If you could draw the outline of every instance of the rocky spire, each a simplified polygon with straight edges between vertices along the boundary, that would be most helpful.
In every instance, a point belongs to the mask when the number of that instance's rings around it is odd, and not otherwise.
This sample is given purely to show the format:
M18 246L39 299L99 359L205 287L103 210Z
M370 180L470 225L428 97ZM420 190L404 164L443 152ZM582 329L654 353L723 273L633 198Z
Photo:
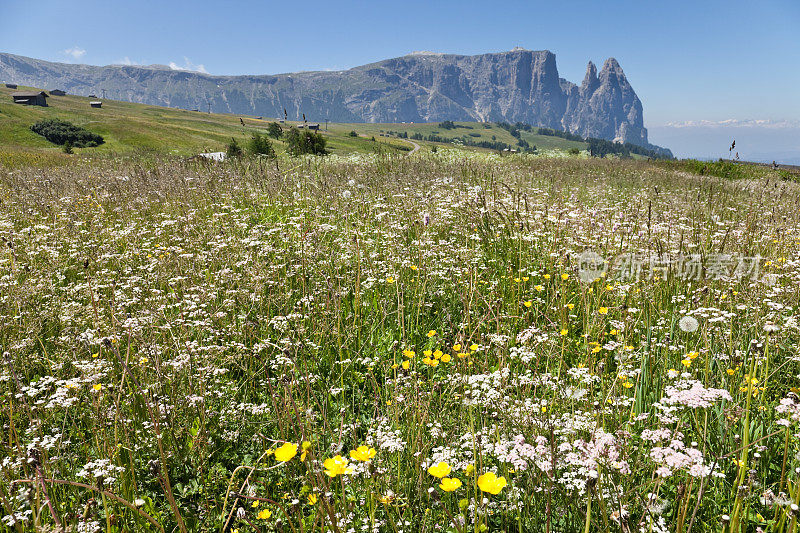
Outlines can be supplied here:
M600 82L605 83L610 82L615 83L615 82L627 84L627 80L623 71L620 65L614 57L610 57L605 62L599 76Z
M588 61L587 70L583 81L580 90L582 95L590 95L596 88L599 84L597 73L597 69L595 65L592 61Z

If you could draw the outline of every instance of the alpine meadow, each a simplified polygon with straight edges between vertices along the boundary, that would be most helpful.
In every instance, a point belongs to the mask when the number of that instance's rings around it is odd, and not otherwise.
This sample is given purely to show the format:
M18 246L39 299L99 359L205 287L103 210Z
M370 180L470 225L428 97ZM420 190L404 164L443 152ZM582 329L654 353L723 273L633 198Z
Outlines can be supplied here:
M2 317L3 371L2 503L10 529L237 531L664 531L745 530L796 531L800 478L797 289L800 278L797 184L763 177L733 180L692 174L650 162L495 155L450 149L404 156L339 156L230 161L222 164L172 160L86 160L64 167L2 171ZM703 258L699 270L677 270L667 257ZM643 257L638 273L611 258ZM581 264L581 253L589 249L608 262ZM738 272L731 260L762 257Z
M112 3L45 1L4 6L0 31L0 532L40 533L800 533L800 179L797 99L800 8L789 0L644 3L508 2L494 10L476 2L335 3L229 2Z

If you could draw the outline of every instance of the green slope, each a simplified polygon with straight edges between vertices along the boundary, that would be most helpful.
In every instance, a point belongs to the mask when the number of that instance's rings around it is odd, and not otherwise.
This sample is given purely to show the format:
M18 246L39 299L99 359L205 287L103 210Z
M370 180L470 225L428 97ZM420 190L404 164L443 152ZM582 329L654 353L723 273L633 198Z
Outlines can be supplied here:
M441 127L439 123L427 123L415 124L411 123L389 124L344 124L336 126L348 130L353 130L359 133L378 136L382 133L392 132L393 136L399 133L406 133L410 136L417 133L427 138L431 135L436 135L452 141L460 139L465 137L473 142L488 141L501 141L516 148L517 140L509 132L492 123L460 122L455 122L456 128L447 130ZM558 137L545 136L522 131L521 138L538 149L549 150L553 149L562 150L567 150L571 148L586 149L587 143L566 140ZM414 141L420 144L431 144L423 141Z
M0 92L0 152L20 152L58 153L61 149L30 130L31 125L44 118L57 118L69 121L103 136L106 143L96 148L75 149L77 153L106 154L122 154L145 151L191 155L204 151L222 151L232 136L243 142L255 131L264 131L270 121L236 115L216 114L108 100L103 100L102 109L91 108L89 102L96 99L76 96L49 96L48 107L28 106L13 103L11 95L14 90L1 87ZM352 138L331 131L322 133L328 137L330 151L344 153L355 151L370 152L380 149L398 152L408 151L412 145L401 140ZM276 142L277 148L282 149L282 143ZM240 118L244 120L246 126L241 125ZM19 90L29 90L20 86Z
M11 96L13 90L0 86L0 163L7 166L36 156L38 164L46 160L63 161L59 148L30 130L31 125L44 118L57 118L66 120L103 136L106 143L96 148L75 149L77 153L105 156L145 153L192 155L205 151L222 151L232 137L244 143L254 131L264 131L271 119L222 114L216 114L108 100L103 100L102 109L91 108L89 102L94 99L76 96L49 96L48 107L26 106L13 103ZM446 130L435 124L334 124L322 125L322 132L328 140L328 146L333 153L376 152L404 153L410 151L415 143L426 149L435 144L451 145L463 136L473 141L499 141L515 146L517 142L508 132L493 124L460 122L456 129ZM521 138L540 149L585 149L584 143L523 132ZM423 136L438 135L445 139L444 143L404 140L396 137L398 133ZM275 142L277 151L284 150L283 142ZM351 130L357 132L356 138L350 135Z

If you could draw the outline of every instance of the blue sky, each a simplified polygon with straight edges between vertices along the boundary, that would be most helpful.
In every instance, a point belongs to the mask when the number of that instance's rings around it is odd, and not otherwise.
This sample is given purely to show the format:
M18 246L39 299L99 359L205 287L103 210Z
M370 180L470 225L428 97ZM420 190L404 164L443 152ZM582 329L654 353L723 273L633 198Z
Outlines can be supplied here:
M729 119L800 122L800 0L735 0L653 1L649 0L513 1L494 2L465 0L346 1L239 2L231 1L91 1L37 0L35 10L29 2L5 2L0 20L0 51L55 61L106 64L122 62L172 64L182 68L201 69L213 74L260 74L322 69L342 69L419 50L468 54L507 50L517 46L554 51L561 77L580 84L589 59L600 65L609 55L617 58L644 105L646 126L655 129L705 121L716 123Z

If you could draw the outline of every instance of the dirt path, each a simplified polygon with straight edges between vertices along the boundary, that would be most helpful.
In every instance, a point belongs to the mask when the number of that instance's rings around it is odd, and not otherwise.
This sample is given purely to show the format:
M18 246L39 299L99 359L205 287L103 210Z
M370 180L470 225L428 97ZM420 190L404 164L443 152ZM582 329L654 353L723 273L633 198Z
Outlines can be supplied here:
M415 142L411 140L407 139L401 139L413 145L414 148L407 154L410 155L414 153L419 150L420 150L421 146Z

